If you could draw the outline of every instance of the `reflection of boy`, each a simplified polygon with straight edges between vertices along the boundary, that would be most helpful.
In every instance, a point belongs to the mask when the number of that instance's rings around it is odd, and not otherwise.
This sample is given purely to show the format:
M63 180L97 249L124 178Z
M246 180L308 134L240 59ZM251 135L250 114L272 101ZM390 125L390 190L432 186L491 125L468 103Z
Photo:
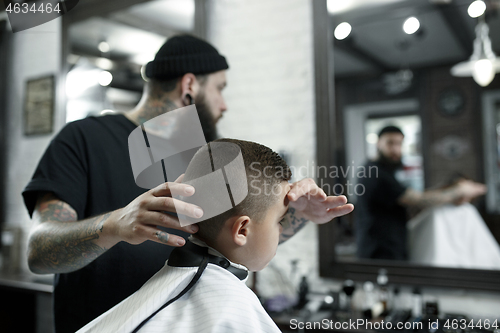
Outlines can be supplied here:
M238 271L247 277L247 271L257 271L263 269L275 255L282 229L281 221L288 208L287 194L290 188L291 171L282 158L270 149L257 143L228 139L221 139L214 142L227 142L239 145L243 157L248 185L248 195L242 202L226 212L201 222L198 233L191 237L191 248L208 248L208 254L229 259L230 267L225 269L216 264L209 263L198 282L183 296L156 314L141 328L140 332L166 331L175 332L279 332L278 328L264 310L257 297L244 283L246 279L233 272ZM175 250L166 265L138 291L84 327L78 332L131 332L147 318L164 304L179 294L189 284L199 267L173 267L169 265L175 256ZM193 158L184 177L185 182L201 177L199 165L201 156L208 148L204 145ZM213 160L215 165L227 162ZM272 188L272 191L263 191L263 187ZM187 251L182 248L177 251Z

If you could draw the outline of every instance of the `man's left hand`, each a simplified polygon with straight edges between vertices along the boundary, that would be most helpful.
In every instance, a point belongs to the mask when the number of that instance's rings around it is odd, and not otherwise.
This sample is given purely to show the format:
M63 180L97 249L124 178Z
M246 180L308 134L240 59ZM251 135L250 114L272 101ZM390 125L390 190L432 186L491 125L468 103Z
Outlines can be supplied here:
M317 185L314 180L310 178L306 178L292 184L290 190L287 195L290 207L295 209L295 215L311 221L318 224L323 224L328 222L337 217L345 215L353 211L354 207L352 204L348 204L346 196L327 196L325 192L319 187Z

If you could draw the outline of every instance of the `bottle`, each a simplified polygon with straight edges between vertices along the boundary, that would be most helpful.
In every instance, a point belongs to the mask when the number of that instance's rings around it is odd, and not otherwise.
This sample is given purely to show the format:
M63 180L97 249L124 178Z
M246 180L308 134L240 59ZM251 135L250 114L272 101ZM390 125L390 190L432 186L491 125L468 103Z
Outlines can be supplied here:
M363 285L364 297L364 301L363 308L366 310L371 308L376 302L376 296L374 293L374 286L373 282L369 281L366 281Z
M346 296L346 304L345 308L348 312L352 312L352 296L356 288L355 287L354 281L350 280L345 280L343 286L342 290Z
M414 288L413 290L412 303L412 314L413 318L420 319L422 316L422 296L421 292L419 288Z
M379 301L382 305L382 312L378 315L382 315L387 314L390 308L389 299L390 294L389 296L388 286L387 288L388 281L387 270L383 269L380 269L378 273L377 279L377 283L379 287Z
M400 296L400 291L399 287L395 287L393 291L393 297L391 307L395 310L399 310L403 308L403 305Z
M309 287L306 276L302 276L301 281L299 285L298 298L298 302L296 307L297 309L301 309L307 304L308 300L307 295L308 297Z

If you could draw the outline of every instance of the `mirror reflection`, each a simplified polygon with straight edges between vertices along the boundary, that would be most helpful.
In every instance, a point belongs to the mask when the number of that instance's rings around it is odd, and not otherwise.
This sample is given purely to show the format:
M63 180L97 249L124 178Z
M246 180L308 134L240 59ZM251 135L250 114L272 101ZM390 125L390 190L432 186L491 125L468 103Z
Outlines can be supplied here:
M153 1L135 5L103 17L97 16L71 24L68 30L70 50L68 58L69 70L66 80L66 91L67 101L66 122L112 112L127 112L137 105L141 97L144 84L141 74L141 67L150 61L169 36L184 33L193 33L195 4L193 0L167 0L165 1Z
M500 21L498 4L493 1L485 1L483 10L470 6L472 1L403 0L342 2L330 0L328 4L334 38L333 56L338 137L344 144L339 153L340 164L358 171L347 174L338 184L356 184L354 193L346 193L355 204L355 214L339 222L334 257L341 262L386 262L430 266L500 270L500 174L499 151L500 59Z

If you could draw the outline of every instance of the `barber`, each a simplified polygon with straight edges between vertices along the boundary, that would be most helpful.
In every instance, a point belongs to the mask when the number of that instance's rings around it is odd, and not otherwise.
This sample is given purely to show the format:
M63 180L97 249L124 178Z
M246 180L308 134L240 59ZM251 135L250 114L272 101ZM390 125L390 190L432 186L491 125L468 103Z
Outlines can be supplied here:
M74 332L137 290L163 266L173 248L183 246L187 237L199 229L196 225L181 227L177 218L165 212L176 212L172 195L192 195L195 189L178 181L163 184L147 192L135 184L128 153L128 136L139 125L166 112L195 103L207 142L217 137L215 124L227 109L222 93L226 85L227 61L212 45L195 37L184 35L170 38L160 49L152 62L147 64L144 75L148 78L141 101L134 109L127 113L88 118L67 124L53 139L39 163L31 180L23 191L25 204L34 222L28 241L28 262L30 270L39 274L55 273L54 286L54 311L56 332ZM325 223L336 217L349 213L353 209L344 196L328 196L309 178L293 184L289 193L290 209L285 218L282 242L289 238L310 220L317 223ZM177 213L197 218L203 215L201 208L176 201Z
M395 175L402 167L402 145L404 138L404 133L396 126L386 126L379 132L377 145L378 155L377 160L368 162L365 166L366 170L377 170L375 177L360 178L359 182L364 186L365 191L357 200L356 234L358 258L401 260L408 260L406 232L407 213L406 208L412 206L421 208L452 203L457 204L469 202L473 199L485 193L486 187L482 184L467 180L462 180L450 188L425 191L421 192L406 187L397 180Z

